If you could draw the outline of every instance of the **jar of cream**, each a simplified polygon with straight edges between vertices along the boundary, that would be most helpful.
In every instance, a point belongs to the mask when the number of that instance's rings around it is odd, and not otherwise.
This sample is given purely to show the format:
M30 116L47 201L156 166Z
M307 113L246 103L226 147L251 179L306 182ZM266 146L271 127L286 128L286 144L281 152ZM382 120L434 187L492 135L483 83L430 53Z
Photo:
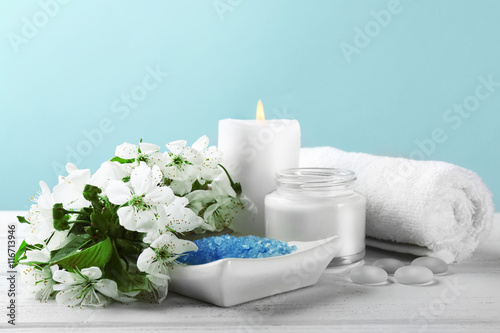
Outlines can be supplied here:
M363 258L365 254L365 235L366 199L353 189L356 178L355 173L349 170L328 168L297 168L280 171L276 176L277 190L267 195L265 199L265 211L266 237L287 241L314 241L336 235L340 236L342 244L340 251L329 265L340 265L353 263Z

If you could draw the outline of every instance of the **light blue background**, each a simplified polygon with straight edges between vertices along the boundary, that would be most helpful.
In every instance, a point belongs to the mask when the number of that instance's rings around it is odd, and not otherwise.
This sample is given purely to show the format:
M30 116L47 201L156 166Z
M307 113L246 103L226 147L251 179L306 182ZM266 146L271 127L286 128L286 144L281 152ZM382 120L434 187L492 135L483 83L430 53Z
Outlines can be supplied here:
M278 0L164 1L73 1L52 9L53 17L41 14L40 1L4 1L0 4L0 94L2 157L0 168L2 187L0 210L29 209L29 199L38 188L38 180L44 180L52 186L58 182L53 163L65 164L68 148L75 150L87 140L83 133L97 129L102 118L112 130L91 146L77 166L95 171L101 162L113 156L115 146L125 141L135 143L139 140L161 144L177 139L186 139L191 143L205 133L216 143L218 120L225 118L253 118L258 99L262 99L266 112L272 117L276 110L285 111L301 122L303 146L331 145L346 150L407 157L418 148L416 141L430 138L434 128L442 128L447 138L424 158L452 162L477 172L496 194L500 196L500 86L495 89L456 129L442 118L447 110L474 94L481 75L500 83L500 1L400 1L399 12L378 33L371 11L387 10L389 1L282 1ZM124 111L116 112L122 95L141 85L148 68L157 68L170 74L124 117ZM340 47L342 42L353 44L357 28L364 29L367 25L373 29L370 43L347 61ZM32 23L36 20L41 26L36 34L15 47L12 36L23 36L24 17ZM230 3L221 17L213 5Z

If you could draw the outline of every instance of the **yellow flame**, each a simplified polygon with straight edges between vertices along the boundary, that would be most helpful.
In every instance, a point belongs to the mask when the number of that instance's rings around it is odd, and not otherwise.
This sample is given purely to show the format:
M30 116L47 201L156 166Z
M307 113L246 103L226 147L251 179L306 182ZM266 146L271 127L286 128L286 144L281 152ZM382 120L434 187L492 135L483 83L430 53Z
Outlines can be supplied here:
M259 100L258 103L256 111L256 119L259 121L264 121L265 119L264 109L261 100Z

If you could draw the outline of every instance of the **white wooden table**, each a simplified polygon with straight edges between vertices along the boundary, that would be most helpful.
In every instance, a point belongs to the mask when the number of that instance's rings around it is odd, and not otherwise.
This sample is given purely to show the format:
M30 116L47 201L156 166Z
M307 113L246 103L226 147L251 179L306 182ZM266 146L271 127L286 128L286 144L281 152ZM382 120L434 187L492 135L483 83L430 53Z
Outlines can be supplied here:
M406 286L392 282L383 286L364 286L351 283L346 272L331 268L326 270L317 284L307 288L251 302L230 308L221 308L202 302L171 293L161 305L134 303L126 305L114 303L103 309L77 309L62 307L53 302L44 304L29 298L18 283L16 298L16 329L31 332L49 331L78 332L82 331L107 332L199 331L248 332L256 331L295 332L333 331L338 332L500 332L500 214L496 213L493 232L488 241L481 245L472 258L459 264L451 265L449 273L436 278L436 283L429 286ZM0 303L1 313L0 330L11 327L7 322L9 299L7 295L7 225L15 223L15 216L24 212L0 212L1 227L0 235L3 257L1 271L1 294ZM414 257L381 251L369 248L364 262L370 263L381 257L391 257L409 261ZM19 245L24 237L23 225L17 224L17 240Z

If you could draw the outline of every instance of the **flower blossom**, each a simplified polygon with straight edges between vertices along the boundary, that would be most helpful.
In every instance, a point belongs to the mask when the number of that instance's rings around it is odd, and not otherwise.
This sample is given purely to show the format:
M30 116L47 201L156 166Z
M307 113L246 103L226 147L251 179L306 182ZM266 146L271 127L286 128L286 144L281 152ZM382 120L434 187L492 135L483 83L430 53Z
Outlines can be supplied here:
M127 229L132 231L147 232L153 230L156 224L155 207L162 205L166 205L174 201L175 197L171 189L167 187L158 186L162 178L161 172L157 166L149 167L143 162L139 166L133 170L128 183L121 181L114 180L110 181L106 191L110 202L117 205L121 205L117 212L119 219L119 223Z

